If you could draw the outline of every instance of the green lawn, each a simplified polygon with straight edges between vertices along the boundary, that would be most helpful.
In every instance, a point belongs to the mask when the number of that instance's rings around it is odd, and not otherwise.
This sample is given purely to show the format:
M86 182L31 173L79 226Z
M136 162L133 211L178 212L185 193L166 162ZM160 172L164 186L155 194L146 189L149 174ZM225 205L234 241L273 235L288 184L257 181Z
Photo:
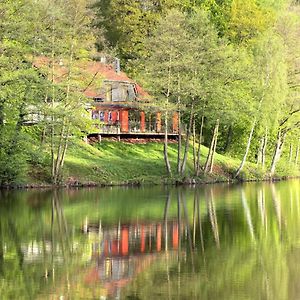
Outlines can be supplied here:
M167 179L163 157L163 144L153 142L145 144L134 144L122 142L106 141L97 144L89 145L79 141L73 141L68 149L65 165L65 170L64 177L66 181L77 181L83 183L89 182L104 183L115 183L140 182L159 183ZM215 160L214 175L198 178L203 181L210 180L225 180L232 177L239 164L239 161L217 154ZM254 164L247 163L245 167L245 171L241 175L246 179L255 179L262 175L256 168ZM173 143L169 148L170 159L174 175L176 170L177 150L177 145ZM190 178L193 174L192 169L192 148L190 147L189 159L185 176ZM202 146L202 153L201 160L204 164L208 149Z

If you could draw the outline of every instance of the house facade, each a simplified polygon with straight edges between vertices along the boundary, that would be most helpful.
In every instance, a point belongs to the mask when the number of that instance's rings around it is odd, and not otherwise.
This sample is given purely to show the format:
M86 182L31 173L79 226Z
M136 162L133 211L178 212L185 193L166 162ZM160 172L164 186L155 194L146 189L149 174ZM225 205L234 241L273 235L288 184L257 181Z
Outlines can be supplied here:
M144 89L122 72L114 65L101 62L91 62L87 67L88 72L96 74L102 78L101 86L97 89L87 89L84 94L93 100L92 108L90 109L91 117L95 122L95 132L90 133L90 137L99 134L104 137L106 136L131 137L146 137L161 138L164 134L164 116L158 108L151 104L151 97ZM178 131L178 116L177 112L173 112L170 116L168 132L171 138L176 138Z
M88 137L102 137L135 138L163 138L165 129L164 126L164 115L159 108L154 104L150 95L139 85L120 70L118 58L108 63L106 58L102 58L101 61L89 61L78 63L75 67L82 81L91 81L81 92L90 100L87 109L94 123L92 131L88 133ZM49 73L54 72L54 83L62 83L68 75L69 71L62 60L58 61L51 72L47 69L50 69L50 59L46 57L37 57L33 65L38 68L46 68ZM168 128L169 137L175 139L178 135L178 112L169 113Z

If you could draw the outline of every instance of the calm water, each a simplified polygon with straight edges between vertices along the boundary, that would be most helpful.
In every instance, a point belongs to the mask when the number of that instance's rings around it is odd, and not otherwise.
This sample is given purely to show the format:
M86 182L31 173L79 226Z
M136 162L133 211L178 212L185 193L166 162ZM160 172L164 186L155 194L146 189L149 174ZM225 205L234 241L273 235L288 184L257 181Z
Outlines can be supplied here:
M0 299L218 299L300 299L300 180L271 184L218 185L193 188L119 188L43 191L0 192Z

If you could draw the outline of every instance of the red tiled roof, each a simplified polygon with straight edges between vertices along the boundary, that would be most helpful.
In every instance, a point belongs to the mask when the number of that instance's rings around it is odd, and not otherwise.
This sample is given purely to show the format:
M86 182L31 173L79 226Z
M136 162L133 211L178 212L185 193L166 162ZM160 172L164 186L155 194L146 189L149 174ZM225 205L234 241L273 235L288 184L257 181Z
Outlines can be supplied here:
M125 74L127 73L121 72L117 73L112 65L104 64L100 62L92 61L82 62L77 66L82 72L82 76L86 75L93 76L93 80L98 80L119 81L126 82L134 84L138 95L138 99L143 99L150 98L150 96L141 86L136 83ZM68 69L62 64L58 62L54 68L54 81L58 83L63 81L63 79L68 75ZM49 68L51 62L50 58L44 56L40 56L35 59L33 65L38 68ZM99 94L100 87L96 89L94 85L91 85L83 91L85 95L90 98L98 97L103 95Z

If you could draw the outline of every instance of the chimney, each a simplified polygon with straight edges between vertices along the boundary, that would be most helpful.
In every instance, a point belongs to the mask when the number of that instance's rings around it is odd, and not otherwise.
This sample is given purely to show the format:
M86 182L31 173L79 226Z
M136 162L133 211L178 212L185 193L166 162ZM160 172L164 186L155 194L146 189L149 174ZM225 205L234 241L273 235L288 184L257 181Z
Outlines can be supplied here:
M115 58L115 71L119 74L121 70L120 65L120 59L119 58Z

